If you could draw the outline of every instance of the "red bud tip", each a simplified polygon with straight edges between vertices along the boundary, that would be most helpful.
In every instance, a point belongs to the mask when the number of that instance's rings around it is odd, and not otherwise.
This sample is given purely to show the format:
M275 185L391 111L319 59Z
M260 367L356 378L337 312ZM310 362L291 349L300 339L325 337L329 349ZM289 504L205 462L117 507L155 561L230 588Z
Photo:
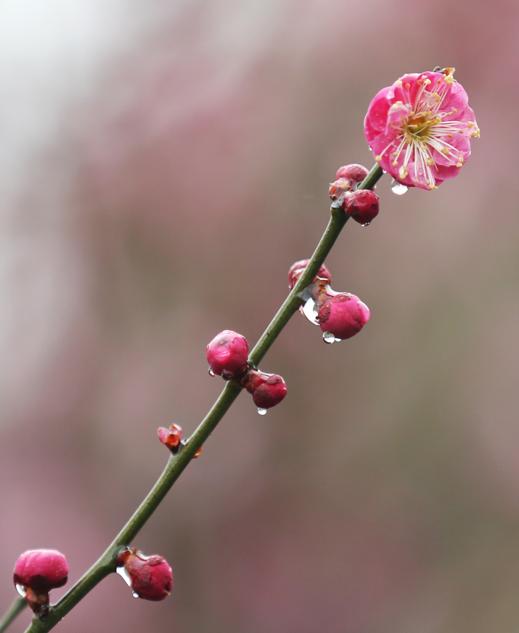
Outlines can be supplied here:
M157 434L160 441L171 450L177 449L180 445L183 436L183 432L182 427L174 423L167 428L163 427L159 427L157 430Z
M274 374L269 374L255 370L251 370L244 385L248 392L252 394L253 400L257 407L261 409L267 409L273 407L283 400L287 393L287 387L285 381L281 376Z
M369 173L367 168L365 166L358 164L350 164L339 167L336 173L336 179L344 179L348 181L350 185L350 189L354 188L354 186L361 183Z
M140 598L152 601L159 601L164 599L171 593L173 585L173 573L171 567L165 558L159 555L145 556L141 551L130 551L124 563L124 567L130 579L131 588L136 595Z
M215 336L207 346L206 351L206 356L211 370L215 375L220 375L227 380L240 377L247 371L249 347L246 338L239 333L229 330L224 330Z
M344 211L352 216L354 220L364 225L368 224L379 214L379 197L373 190L357 190L355 191L346 193L343 202L343 207Z
M339 293L326 300L319 310L318 317L320 327L323 332L328 332L332 334L338 339L346 339L352 337L361 330L368 321L370 317L370 311L367 305L362 302L357 296L349 293Z
M15 564L13 578L15 585L20 585L27 589L31 589L37 593L48 593L51 589L58 588L66 584L69 570L67 561L65 557L61 552L51 549L35 549L26 551L20 555Z
M306 268L309 262L309 259L303 259L293 263L290 268L288 274L289 290L294 287ZM323 264L314 278L312 282L313 283L320 281L327 284L331 283L332 276L327 267Z

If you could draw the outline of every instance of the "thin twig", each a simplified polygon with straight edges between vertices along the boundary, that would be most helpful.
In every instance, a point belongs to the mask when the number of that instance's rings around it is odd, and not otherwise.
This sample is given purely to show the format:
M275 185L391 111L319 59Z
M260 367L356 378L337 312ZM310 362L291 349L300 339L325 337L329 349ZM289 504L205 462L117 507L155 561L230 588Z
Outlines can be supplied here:
M0 633L3 633L8 627L26 607L27 603L25 599L21 597L17 597L12 603L0 621Z

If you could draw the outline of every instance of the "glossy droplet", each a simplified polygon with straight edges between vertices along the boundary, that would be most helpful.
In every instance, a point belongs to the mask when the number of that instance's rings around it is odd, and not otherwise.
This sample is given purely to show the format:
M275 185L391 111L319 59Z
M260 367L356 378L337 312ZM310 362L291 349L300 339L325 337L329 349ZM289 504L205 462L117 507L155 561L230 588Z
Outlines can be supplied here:
M317 314L318 316L318 311L316 307L316 301L311 297L306 300L304 305L300 309L302 314L314 325L318 325Z
M408 191L408 187L405 185L395 181L394 182L391 188L393 193L397 195L403 195Z
M27 597L26 596L26 590L25 586L20 584L17 584L15 585L17 593L23 598Z
M266 415L267 411L267 409L258 407L257 410L258 414L262 416Z
M333 333L329 332L324 332L323 334L323 338L324 342L328 344L332 344L336 342L340 342L342 339L337 338Z
M138 593L134 592L132 592L132 594L133 598L137 598L135 599L139 598L139 597Z
M371 223L372 222L367 222L365 223L364 223L360 226L364 227L368 227Z
M116 572L124 581L127 585L131 587L131 579L129 574L124 566L121 566L117 567Z
M216 374L215 373L211 368L210 366L208 369L208 373L211 377L215 377Z

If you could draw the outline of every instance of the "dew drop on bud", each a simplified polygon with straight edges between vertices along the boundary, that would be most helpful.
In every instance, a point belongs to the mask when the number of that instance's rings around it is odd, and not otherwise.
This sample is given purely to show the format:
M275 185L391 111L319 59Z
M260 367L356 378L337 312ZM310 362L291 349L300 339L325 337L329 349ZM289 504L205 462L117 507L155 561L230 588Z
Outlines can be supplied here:
M215 373L211 368L210 366L208 369L208 374L212 377L216 376L215 375Z
M312 297L307 299L304 305L301 309L302 314L314 325L318 325L318 320L317 318L318 312L315 301Z
M329 332L324 332L323 335L323 339L325 343L330 344L341 341L341 339L337 338L333 333Z
M135 592L132 592L132 594L133 598L137 598L135 599L139 598L139 594Z
M365 222L367 223L363 223L361 226L365 228L369 226L372 223L370 222Z
M24 585L20 584L17 584L15 585L17 593L23 598L27 597L26 596L26 589Z
M116 572L124 581L127 585L131 587L132 582L130 576L125 567L121 565L121 566L117 567Z
M393 193L397 195L403 195L408 191L408 187L405 185L398 182L394 181L391 188Z
M258 414L262 416L266 415L267 411L267 409L259 407L257 409Z

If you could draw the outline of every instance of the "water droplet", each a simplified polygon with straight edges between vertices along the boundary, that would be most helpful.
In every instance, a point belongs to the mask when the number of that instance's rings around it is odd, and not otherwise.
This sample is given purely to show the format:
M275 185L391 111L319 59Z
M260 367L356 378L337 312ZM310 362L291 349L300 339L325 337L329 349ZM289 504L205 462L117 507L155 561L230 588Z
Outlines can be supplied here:
M212 377L216 376L215 375L215 373L209 366L208 370L208 374Z
M372 222L367 222L365 223L364 223L360 226L364 227L368 227L371 223Z
M300 308L302 314L313 324L318 325L317 315L318 317L318 311L316 308L316 304L314 299L311 297L306 300L305 305Z
M131 587L131 580L130 576L124 566L120 566L116 568L116 573L121 576L121 577L128 586Z
M259 415L263 416L266 415L267 411L267 409L258 407L257 411Z
M332 201L331 206L332 209L340 209L342 206L344 199L344 193L341 193L336 199Z
M405 185L395 181L394 182L391 188L392 188L392 192L397 195L403 195L408 191L408 187Z
M139 598L139 596L136 592L132 592L132 594L133 598L137 598L135 599Z
M328 344L332 344L336 342L340 342L342 339L336 337L333 333L329 332L324 332L323 334L323 338L324 342Z
M15 584L16 590L21 597L24 598L26 597L26 588L25 586L20 584Z

